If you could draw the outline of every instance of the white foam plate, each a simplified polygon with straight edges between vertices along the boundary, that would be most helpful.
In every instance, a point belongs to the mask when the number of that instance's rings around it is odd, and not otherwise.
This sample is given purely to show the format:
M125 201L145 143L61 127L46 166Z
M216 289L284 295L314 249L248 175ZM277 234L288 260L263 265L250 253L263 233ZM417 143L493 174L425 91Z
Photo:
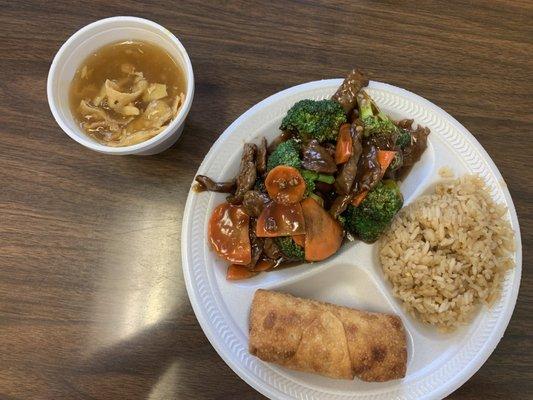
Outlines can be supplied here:
M207 241L207 222L214 207L224 201L226 195L206 192L198 193L191 190L185 208L182 233L182 265L189 297L199 322L210 342L227 364L245 381L264 395L274 399L430 399L443 398L461 385L477 371L490 355L503 335L515 306L521 274L521 241L516 211L505 183L495 164L474 137L450 115L430 102L408 91L383 83L371 82L367 91L382 109L396 119L414 118L415 123L431 128L427 150L400 187L408 204L439 180L438 169L444 166L450 167L456 175L475 172L484 179L496 201L508 205L508 215L516 235L515 268L507 273L503 285L501 299L490 309L482 308L471 323L451 334L440 333L435 329L423 325L404 312L399 301L392 296L390 288L383 278L375 246L357 242L344 244L339 253L323 262L263 273L247 281L229 282L225 279L227 264L215 256ZM406 328L408 340L408 367L405 379L381 383L367 383L356 379L352 381L335 380L311 374L297 372L263 362L248 353L248 314L254 291L259 288L278 290L300 296L370 311L394 313L400 316ZM279 133L278 127L285 113L296 101L307 98L321 99L330 97L341 83L340 78L307 83L284 90L262 101L247 111L226 129L207 154L197 173L222 181L230 179L237 174L243 143L265 136L269 142Z

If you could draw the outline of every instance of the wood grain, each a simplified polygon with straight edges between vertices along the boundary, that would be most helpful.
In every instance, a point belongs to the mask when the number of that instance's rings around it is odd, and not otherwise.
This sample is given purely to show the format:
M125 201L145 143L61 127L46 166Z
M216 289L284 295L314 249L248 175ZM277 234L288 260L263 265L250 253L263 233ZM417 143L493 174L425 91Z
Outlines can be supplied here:
M523 399L533 392L533 305L532 246L533 234L532 180L533 84L533 2L525 0L478 2L277 1L193 2L113 0L84 2L4 1L0 5L0 213L0 397L4 399L183 399L262 398L226 366L204 337L189 304L180 267L180 234L183 209L190 183L199 164L218 135L242 112L268 95L306 81L343 76L354 64L366 69L373 79L404 87L438 104L464 124L478 139L498 165L510 189L521 221L524 250L524 269L518 302L507 332L489 360L451 399ZM183 137L174 148L154 157L106 156L89 151L68 138L54 122L46 101L46 79L51 60L62 43L77 29L97 19L116 15L137 15L157 21L175 33L187 47L195 69L196 94Z

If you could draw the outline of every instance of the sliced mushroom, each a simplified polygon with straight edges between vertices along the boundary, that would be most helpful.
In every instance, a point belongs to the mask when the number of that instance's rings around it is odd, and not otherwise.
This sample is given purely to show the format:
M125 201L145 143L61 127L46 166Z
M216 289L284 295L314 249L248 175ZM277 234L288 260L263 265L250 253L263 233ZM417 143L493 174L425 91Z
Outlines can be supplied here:
M90 130L95 130L102 127L107 127L108 131L116 132L120 131L121 125L128 121L118 121L110 117L103 109L94 106L89 103L83 99L80 103L80 111L86 121L83 126Z
M180 94L176 96L171 107L173 112L173 117L175 118L177 115L181 107L184 103L185 99L185 95L182 93L180 93Z
M138 131L132 134L124 136L118 141L106 143L110 146L115 147L128 146L143 142L150 139L158 134L163 131L166 127L162 127L158 129L147 130L143 131Z
M128 105L124 106L122 110L122 114L127 115L138 115L140 114L140 110L131 103Z
M172 116L172 110L164 100L155 100L150 102L142 115L131 123L126 128L126 133L131 134L138 131L147 131L161 128Z
M101 105L106 96L106 90L105 83L102 85L98 94L93 100L92 103L97 107Z
M152 83L147 86L143 93L143 98L142 96L143 101L148 102L155 100L158 100L164 98L168 95L166 85L164 84L156 83Z
M147 81L143 79L138 79L134 84L131 93L123 92L120 91L121 89L117 83L107 79L105 82L105 88L109 106L111 108L116 112L120 113L124 113L123 111L124 107L130 103L132 103L141 95L148 85Z

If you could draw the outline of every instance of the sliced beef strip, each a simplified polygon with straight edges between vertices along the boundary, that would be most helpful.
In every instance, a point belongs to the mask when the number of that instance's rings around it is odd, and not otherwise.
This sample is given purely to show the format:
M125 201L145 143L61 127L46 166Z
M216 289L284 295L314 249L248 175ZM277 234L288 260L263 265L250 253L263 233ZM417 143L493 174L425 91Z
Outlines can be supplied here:
M386 174L386 176L398 180L403 180L409 173L414 164L419 160L427 147L427 137L430 132L429 128L418 126L416 130L410 129L412 139L411 144L403 149L402 153L403 159L401 168L390 174ZM412 119L408 122L412 123Z
M430 132L429 128L423 127L419 125L415 130L411 130L411 134L412 138L411 144L404 149L403 154L403 167L409 167L415 164L421 157L427 147L427 138Z
M358 158L351 157L344 165L342 165L340 173L337 176L334 183L336 192L342 195L350 194L357 172L357 168Z
M391 134L393 135L373 135L368 138L368 144L372 144L381 150L396 151L397 149L396 143L397 139L397 135Z
M336 146L334 143L325 142L327 143L323 143L321 146L326 149L326 150L334 160L335 156Z
M400 128L411 130L412 125L414 121L413 119L405 119L398 121L397 124Z
M352 200L354 196L353 193L349 193L351 194L344 195L340 195L336 197L329 211L330 215L331 215L335 218L336 218L345 211Z
M350 129L352 137L352 154L346 163L343 164L339 173L336 178L334 185L337 192L341 195L347 195L351 192L357 175L359 159L360 159L362 151L362 146L361 142L363 133L363 126L355 122L351 125Z
M357 103L357 93L364 87L368 85L368 79L361 70L353 69L345 79L334 95L332 96L332 100L336 101L343 107L344 111L348 114L353 110Z
M257 153L256 164L258 174L261 175L265 174L266 170L267 160L267 143L266 138L262 137L261 142L257 149Z
M246 267L250 269L253 269L262 255L264 247L264 239L256 236L256 224L257 222L255 218L250 219L249 239L250 237L251 251L252 255L251 258L251 262Z
M327 194L333 191L334 189L334 185L332 184L327 183L318 181L315 181L315 186L317 191L318 190L320 193Z
M363 145L362 155L359 160L356 181L358 185L358 192L366 190L370 190L378 184L381 178L381 168L377 159L377 147L371 144L365 143Z
M354 107L347 115L348 122L351 123L355 121L359 116L359 112L357 107Z
M352 132L352 137L353 155L357 155L358 160L359 159L362 153L362 141L364 129L362 122L360 120L356 120L352 125L353 129Z
M320 173L331 174L335 173L337 171L337 167L333 158L327 149L320 145L319 142L313 139L302 147L302 166L306 169Z
M255 190L251 190L244 193L243 200L242 204L246 211L249 216L258 218L264 207L269 201L268 195L259 191Z
M228 196L227 201L232 204L241 204L244 195L248 190L252 189L255 183L257 175L255 160L255 156L257 151L257 145L245 142L241 161L239 173L237 177L237 187L234 196Z
M198 175L194 178L203 190L218 192L223 193L233 193L236 187L236 181L224 182L218 182L214 181L208 177L203 175Z
M283 257L283 255L281 251L275 242L274 239L270 238L265 238L264 241L264 245L263 249L264 255L270 259L275 260L277 260Z

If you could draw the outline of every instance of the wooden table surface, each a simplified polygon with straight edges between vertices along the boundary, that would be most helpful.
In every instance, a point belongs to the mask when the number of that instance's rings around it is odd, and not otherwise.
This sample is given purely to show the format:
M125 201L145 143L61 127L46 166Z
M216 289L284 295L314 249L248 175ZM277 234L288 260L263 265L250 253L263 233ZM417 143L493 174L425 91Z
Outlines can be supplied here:
M442 2L346 1L335 4L325 1L210 2L138 1L2 1L0 5L0 320L0 398L5 399L250 399L263 398L228 368L203 335L189 303L181 269L180 238L182 216L188 190L195 171L217 137L236 117L265 97L290 86L322 78L341 77L356 64L366 70L373 79L406 88L444 108L470 130L493 158L510 188L520 219L524 249L524 269L518 302L506 334L488 361L466 384L449 397L453 399L524 399L533 393L533 299L533 277L530 272L533 216L532 200L533 70L533 2L527 0ZM51 60L62 43L79 28L98 19L119 14L146 17L164 25L181 39L190 54L196 77L196 94L182 138L171 150L151 157L108 156L89 151L66 136L52 118L46 99L46 79Z

